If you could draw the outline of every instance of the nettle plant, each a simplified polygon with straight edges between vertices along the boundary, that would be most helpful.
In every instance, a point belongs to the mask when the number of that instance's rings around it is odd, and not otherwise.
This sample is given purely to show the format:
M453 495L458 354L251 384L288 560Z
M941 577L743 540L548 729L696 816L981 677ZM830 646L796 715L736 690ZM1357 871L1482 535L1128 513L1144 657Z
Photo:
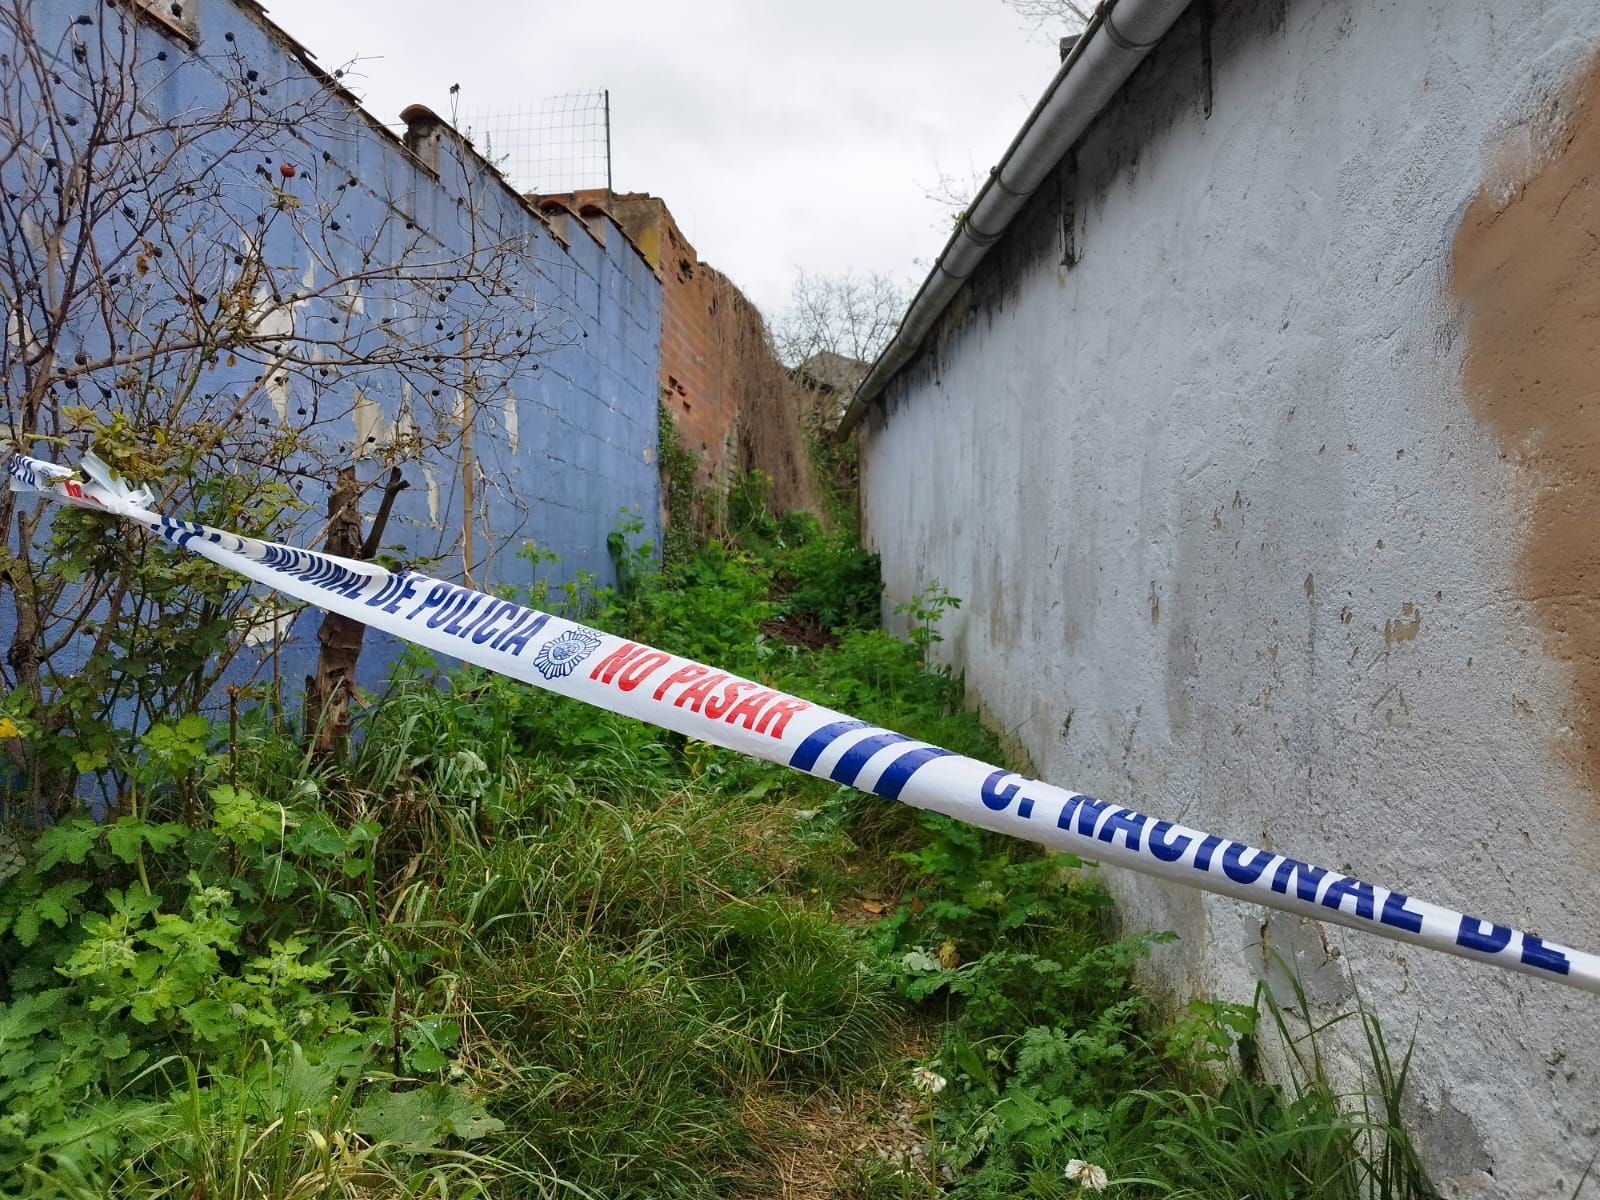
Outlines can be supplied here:
M498 389L562 337L563 315L532 298L538 272L526 216L489 195L499 184L472 155L440 155L439 182L457 201L436 206L428 230L390 194L373 189L325 149L381 137L335 80L274 44L252 57L230 31L190 44L128 5L0 0L0 437L45 458L89 446L119 471L154 486L163 509L259 536L280 535L307 512L298 495L305 481L324 482L359 458L382 467L452 458L478 418L477 393ZM181 561L91 514L58 511L0 492L0 590L15 617L0 667L8 692L4 746L27 785L34 817L48 819L71 805L75 778L113 760L122 729L139 729L202 701L257 623L234 579L202 561Z

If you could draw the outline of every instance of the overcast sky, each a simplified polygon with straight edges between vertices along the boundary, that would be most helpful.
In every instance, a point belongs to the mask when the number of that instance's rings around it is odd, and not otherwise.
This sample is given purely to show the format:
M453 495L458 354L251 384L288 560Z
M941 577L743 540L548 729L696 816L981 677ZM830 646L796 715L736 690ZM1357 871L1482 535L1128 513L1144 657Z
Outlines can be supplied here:
M924 198L942 171L964 181L995 163L1057 68L1055 46L996 0L611 0L604 4L461 0L267 0L272 17L330 68L359 59L347 80L378 119L393 125L404 106L422 102L448 117L451 85L459 83L461 123L493 129L481 115L537 109L545 96L609 88L614 187L663 197L703 259L732 277L769 315L786 304L795 273L883 272L902 282L920 282L950 229L950 211Z

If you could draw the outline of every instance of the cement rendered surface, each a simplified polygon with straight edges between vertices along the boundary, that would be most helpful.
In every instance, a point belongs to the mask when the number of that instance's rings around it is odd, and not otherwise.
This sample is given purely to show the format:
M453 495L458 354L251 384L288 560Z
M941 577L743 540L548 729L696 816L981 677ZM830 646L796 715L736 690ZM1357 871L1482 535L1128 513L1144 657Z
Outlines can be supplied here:
M965 603L944 617L942 647L996 727L1011 732L1043 779L1412 890L1451 906L1587 947L1600 929L1600 800L1591 676L1600 655L1592 550L1594 442L1580 392L1600 361L1582 254L1598 233L1592 169L1559 164L1562 146L1585 141L1598 31L1588 2L1246 2L1217 6L1207 87L1198 14L1191 10L1084 139L1075 166L1038 194L862 428L863 513L870 546L883 555L887 611L936 579ZM1600 1144L1600 1008L1593 996L1109 870L1127 924L1180 933L1150 967L1168 993L1249 999L1259 979L1286 995L1289 964L1323 1016L1365 1000L1400 1051L1416 1032L1409 1120L1444 1195L1479 1198L1570 1196ZM1546 332L1551 353L1510 355L1495 338ZM1344 1023L1342 1069L1352 1081L1364 1055L1355 1023ZM1544 256L1531 273L1501 278L1521 239ZM1468 232L1502 212L1501 245ZM1553 256L1546 239L1559 224L1574 239Z

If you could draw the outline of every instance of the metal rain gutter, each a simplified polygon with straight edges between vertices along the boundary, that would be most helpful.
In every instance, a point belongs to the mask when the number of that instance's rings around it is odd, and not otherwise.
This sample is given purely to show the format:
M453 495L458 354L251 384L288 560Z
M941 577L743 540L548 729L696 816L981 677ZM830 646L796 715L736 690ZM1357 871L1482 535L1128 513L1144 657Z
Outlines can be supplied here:
M1009 223L1187 7L1190 0L1117 0L1101 4L1081 37L974 200L911 303L895 335L857 389L836 436L846 438L893 377L912 360L933 325L991 247L1000 239Z

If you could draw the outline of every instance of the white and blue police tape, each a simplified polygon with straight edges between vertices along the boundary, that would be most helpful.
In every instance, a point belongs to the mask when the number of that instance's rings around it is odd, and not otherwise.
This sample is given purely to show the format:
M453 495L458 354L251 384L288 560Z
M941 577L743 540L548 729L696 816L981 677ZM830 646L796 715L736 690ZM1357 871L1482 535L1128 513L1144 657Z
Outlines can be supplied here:
M346 615L422 646L585 702L696 738L1035 843L1183 884L1489 963L1600 994L1600 957L1480 919L1277 852L1230 840L1018 775L866 723L723 671L499 598L413 572L392 573L376 565L247 538L150 512L150 493L121 484L97 460L85 459L83 483L55 464L14 454L7 460L12 489L125 517L190 551L304 602Z

